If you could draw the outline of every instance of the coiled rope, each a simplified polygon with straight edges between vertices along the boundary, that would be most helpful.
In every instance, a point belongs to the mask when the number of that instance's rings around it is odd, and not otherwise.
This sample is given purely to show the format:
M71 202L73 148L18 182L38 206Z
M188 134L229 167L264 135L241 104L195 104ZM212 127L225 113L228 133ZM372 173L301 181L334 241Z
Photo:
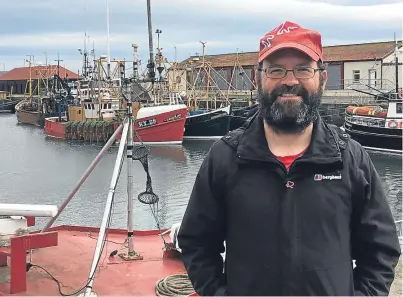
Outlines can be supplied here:
M187 274L173 274L157 281L156 286L156 296L187 296L195 292L190 280Z

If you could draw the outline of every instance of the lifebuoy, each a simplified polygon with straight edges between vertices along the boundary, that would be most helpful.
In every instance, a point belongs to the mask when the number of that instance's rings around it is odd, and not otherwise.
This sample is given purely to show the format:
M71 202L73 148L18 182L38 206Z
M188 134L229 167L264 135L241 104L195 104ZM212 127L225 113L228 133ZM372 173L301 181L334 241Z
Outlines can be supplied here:
M388 128L398 129L402 129L402 123L403 122L394 120L390 120L386 123L388 123Z

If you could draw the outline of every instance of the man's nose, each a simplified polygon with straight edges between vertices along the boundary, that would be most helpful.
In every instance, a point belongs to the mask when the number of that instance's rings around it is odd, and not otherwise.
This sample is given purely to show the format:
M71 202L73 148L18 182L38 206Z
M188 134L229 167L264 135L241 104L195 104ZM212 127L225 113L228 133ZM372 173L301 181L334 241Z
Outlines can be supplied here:
M295 77L293 72L292 71L288 71L285 77L283 78L282 82L284 85L291 86L297 85L299 84L299 80Z

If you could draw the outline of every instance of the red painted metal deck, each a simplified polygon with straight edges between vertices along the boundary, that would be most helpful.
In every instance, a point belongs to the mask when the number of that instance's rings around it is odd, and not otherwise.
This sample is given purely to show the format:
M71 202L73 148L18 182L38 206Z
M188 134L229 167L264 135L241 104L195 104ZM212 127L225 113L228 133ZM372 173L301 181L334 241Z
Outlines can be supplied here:
M109 257L110 253L115 250L120 252L128 251L124 243L127 235L125 230L109 230L107 239L94 280L93 291L99 295L129 295L156 296L155 288L157 281L170 275L185 273L184 267L174 251L164 252L164 243L158 231L134 231L134 249L142 256L144 260L122 261L119 256ZM44 268L60 281L63 294L70 294L84 287L87 282L97 240L98 228L91 228L75 226L62 226L49 229L58 233L57 245L33 250L31 262L29 252L26 261ZM26 291L15 295L38 296L53 296L60 295L57 284L44 270L32 266L26 275ZM10 295L10 282L0 284L0 295ZM169 236L165 236L165 240L169 243Z

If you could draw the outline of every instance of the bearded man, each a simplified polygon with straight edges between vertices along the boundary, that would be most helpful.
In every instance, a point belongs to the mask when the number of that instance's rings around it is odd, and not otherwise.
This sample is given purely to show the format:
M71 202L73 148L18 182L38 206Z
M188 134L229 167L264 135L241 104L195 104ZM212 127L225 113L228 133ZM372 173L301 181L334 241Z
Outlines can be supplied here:
M317 112L327 79L320 33L287 21L265 35L260 41L257 75L260 109L245 126L228 134L213 144L201 166L178 234L178 241L185 267L197 294L205 296L221 295L236 296L301 295L387 296L394 277L394 269L401 253L395 224L377 172L367 152L356 142L336 126L326 124ZM225 262L221 255L225 250Z

